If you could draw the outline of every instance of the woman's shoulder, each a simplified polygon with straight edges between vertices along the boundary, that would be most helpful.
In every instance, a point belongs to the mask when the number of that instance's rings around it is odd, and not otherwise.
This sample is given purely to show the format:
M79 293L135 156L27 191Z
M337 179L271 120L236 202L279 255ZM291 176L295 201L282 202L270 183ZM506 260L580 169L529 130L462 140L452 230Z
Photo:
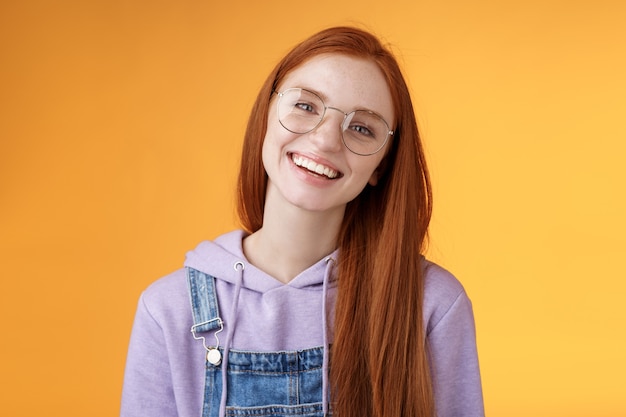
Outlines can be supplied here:
M424 259L423 262L425 274L425 294L431 296L447 298L456 298L460 293L464 292L464 288L460 281L449 271L443 267L431 261Z
M165 295L173 291L178 291L182 288L184 289L186 285L186 275L185 268L180 268L150 283L144 291L144 293L157 297L163 295Z
M471 309L471 303L463 285L456 276L446 269L439 265L424 258L424 268L425 272L424 281L424 299L423 304L424 318L427 324L427 329L432 330L442 319L447 314L456 306L462 305L467 306Z
M150 314L158 321L160 317L171 316L176 313L186 313L189 309L189 298L187 286L185 269L181 268L151 283L143 292L141 296L141 303Z

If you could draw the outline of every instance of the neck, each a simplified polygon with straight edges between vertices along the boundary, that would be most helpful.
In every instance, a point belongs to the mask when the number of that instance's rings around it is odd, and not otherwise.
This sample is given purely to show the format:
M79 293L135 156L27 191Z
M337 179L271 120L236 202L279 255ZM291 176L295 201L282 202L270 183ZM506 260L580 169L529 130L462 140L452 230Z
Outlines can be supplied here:
M303 210L292 206L273 207L268 199L265 207L263 227L256 232L244 239L243 246L244 252L248 260L254 265L283 283L288 283L300 273L305 270L336 249L338 235L343 217L344 209L337 209L331 212L315 212Z

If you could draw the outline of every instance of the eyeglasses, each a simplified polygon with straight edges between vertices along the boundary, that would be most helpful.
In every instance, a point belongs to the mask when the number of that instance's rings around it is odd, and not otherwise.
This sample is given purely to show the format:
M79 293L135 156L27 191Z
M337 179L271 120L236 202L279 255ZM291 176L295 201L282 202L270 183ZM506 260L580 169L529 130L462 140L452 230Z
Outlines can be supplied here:
M358 155L366 156L375 154L384 147L390 136L394 133L384 119L375 112L367 110L357 110L347 113L335 107L326 106L321 97L315 93L302 88L290 88L278 93L279 98L277 103L278 117L280 124L287 130L293 133L302 134L310 132L320 125L327 109L339 111L345 116L341 126L342 140L347 149Z

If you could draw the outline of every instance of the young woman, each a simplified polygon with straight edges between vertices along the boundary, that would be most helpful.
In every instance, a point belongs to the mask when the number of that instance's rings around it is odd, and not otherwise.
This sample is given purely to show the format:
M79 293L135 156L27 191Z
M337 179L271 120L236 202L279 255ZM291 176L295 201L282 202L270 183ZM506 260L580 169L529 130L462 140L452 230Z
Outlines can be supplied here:
M484 415L471 304L461 285L450 273L425 259L423 253L431 211L430 183L409 92L395 58L373 35L355 28L336 27L315 34L288 53L267 78L252 109L244 143L238 191L240 218L244 229L231 232L188 253L184 268L154 283L141 295L129 348L122 403L121 416L197 417L202 416L315 417L333 414L342 417L443 417Z

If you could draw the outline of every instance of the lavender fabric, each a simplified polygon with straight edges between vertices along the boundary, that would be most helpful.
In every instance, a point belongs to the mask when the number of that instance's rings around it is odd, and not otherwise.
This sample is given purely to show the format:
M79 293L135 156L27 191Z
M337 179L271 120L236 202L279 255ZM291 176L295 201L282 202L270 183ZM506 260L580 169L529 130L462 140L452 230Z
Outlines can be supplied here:
M235 290L242 276L234 266L242 262L245 267L238 296L235 330L228 343L232 349L257 352L275 352L311 349L333 341L334 308L337 290L334 270L330 273L324 302L324 277L328 267L326 257L297 276L288 284L283 284L247 262L242 249L243 231L237 230L221 236L214 241L203 242L188 254L184 265L214 276L220 312L229 312L235 301ZM201 342L193 338L190 330L193 323L185 270L182 268L152 283L140 296L129 345L122 398L121 417L157 416L162 417L201 417L205 376L205 350ZM484 417L482 392L476 345L474 321L471 303L459 281L443 268L425 260L426 275L423 314L429 344L433 383L438 417ZM327 333L322 322L324 305L328 315ZM224 328L227 333L229 324L225 322Z

